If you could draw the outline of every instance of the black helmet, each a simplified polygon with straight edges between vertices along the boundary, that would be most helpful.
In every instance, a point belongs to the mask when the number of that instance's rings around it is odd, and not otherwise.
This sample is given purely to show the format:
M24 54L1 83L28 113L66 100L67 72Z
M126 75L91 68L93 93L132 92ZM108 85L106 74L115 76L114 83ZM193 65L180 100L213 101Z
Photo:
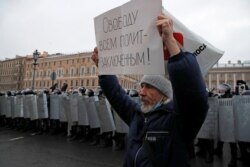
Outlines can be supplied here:
M236 85L235 90L237 95L242 94L245 90L249 90L249 88L245 81L241 80L237 80L237 87Z
M22 92L20 90L16 92L16 95L22 95Z
M129 91L131 90L127 89L124 88L124 92L125 91L127 95L129 95Z
M74 89L72 93L73 94L78 94L78 90L76 89Z
M47 95L49 94L49 90L48 89L44 89L43 92L44 93Z
M94 91L91 89L87 89L87 92L86 93L89 97L94 96Z
M28 89L25 90L25 95L35 94L33 90L28 88Z
M85 94L86 90L86 88L84 87L79 87L78 89L81 94Z
M138 97L139 95L137 90L133 89L129 90L129 96L134 97Z
M237 85L246 85L246 82L242 80L238 80L236 81Z
M220 84L217 89L219 94L223 97L231 97L231 85L230 85L226 83L222 83L224 84Z
M8 91L5 93L9 96L16 96L16 92L14 91Z
M6 95L9 96L11 96L11 92L10 91L6 91Z
M97 89L96 87L95 94L97 96L101 96L103 93L102 89L99 87Z
M218 87L218 91L222 91L221 92L223 91L228 92L229 91L230 93L231 89L231 85L230 85L226 83L222 83L224 84L220 84Z
M57 87L55 90L54 88L53 94L59 94L57 95L61 94L61 92Z

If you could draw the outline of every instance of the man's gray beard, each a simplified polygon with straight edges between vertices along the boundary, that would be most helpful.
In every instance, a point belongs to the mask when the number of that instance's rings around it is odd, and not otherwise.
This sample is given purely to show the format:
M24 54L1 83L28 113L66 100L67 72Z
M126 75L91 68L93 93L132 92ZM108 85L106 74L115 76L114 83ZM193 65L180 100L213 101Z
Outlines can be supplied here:
M154 105L145 106L142 101L141 106L141 110L143 113L147 113L153 110Z

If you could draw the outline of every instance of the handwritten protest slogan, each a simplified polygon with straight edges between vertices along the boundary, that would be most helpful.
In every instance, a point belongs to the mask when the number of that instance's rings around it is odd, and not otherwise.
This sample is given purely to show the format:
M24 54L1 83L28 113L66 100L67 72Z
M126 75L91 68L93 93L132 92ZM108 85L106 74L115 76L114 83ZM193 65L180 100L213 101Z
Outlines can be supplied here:
M156 18L161 12L161 0L139 0L135 1L131 1L119 7L113 9L95 18L95 26L96 40L99 56L99 73L102 74L164 74L164 67L163 50L162 41L155 25Z
M98 48L100 52L104 51L111 50L118 48L130 47L131 46L143 44L143 37L144 37L148 36L143 34L143 30L134 30L136 31L125 33L127 34L122 34L118 36L111 37L107 39L100 40L98 44ZM125 66L135 66L141 63L143 63L144 66L146 61L145 58L147 56L147 61L149 64L149 49L148 47L146 52L147 53L143 52L142 53L136 52L134 56L132 53L123 53L111 56L106 57L102 57L100 60L103 67L118 66L124 67ZM137 23L136 22L138 14L138 10L136 10L122 16L118 16L117 18L110 19L106 17L103 18L103 32L106 33L111 33L111 32L131 26L132 26Z

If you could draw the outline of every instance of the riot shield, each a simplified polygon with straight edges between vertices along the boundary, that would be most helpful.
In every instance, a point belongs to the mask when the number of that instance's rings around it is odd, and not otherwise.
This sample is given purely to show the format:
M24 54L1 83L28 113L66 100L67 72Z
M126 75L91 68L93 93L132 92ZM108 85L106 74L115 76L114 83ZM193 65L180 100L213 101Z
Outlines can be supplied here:
M129 128L127 124L123 121L114 109L112 107L113 112L114 122L115 124L116 132L121 133L127 133L129 132Z
M95 99L94 97L90 97L86 99L87 113L89 121L90 127L93 128L99 128L100 126L99 118L98 117L95 103Z
M219 99L218 117L219 119L219 138L221 141L228 142L235 142L235 131L233 109L233 105L232 98L228 98L224 99Z
M75 94L73 94L69 96L70 110L72 122L78 122L78 98L79 96Z
M29 108L30 110L29 105L30 105L28 99L27 95L25 96L23 96L23 114L24 118L29 118L31 117L30 114Z
M11 97L5 97L5 104L4 102L5 108L5 114L7 118L11 118Z
M78 99L78 125L82 125L87 126L89 125L89 122L87 112L86 101L86 97L82 96L79 96Z
M233 99L233 104L234 114L235 124L236 140L246 142L250 142L250 96L234 96Z
M4 109L5 97L4 96L0 96L0 116L6 115L5 114Z
M60 104L60 99L59 95L53 94L51 95L50 96L50 117L49 115L50 119L59 120L59 113L61 102Z
M206 118L197 136L198 138L209 139L217 139L218 135L218 98L214 97L210 97L209 99L208 97L209 109Z
M65 95L61 95L63 96L60 96L60 100L61 98L60 103L61 103L60 108L60 115L59 113L60 122L67 122L71 121L70 107L69 98L69 97Z
M16 96L10 96L11 102L11 118L15 118L15 114L16 102Z
M28 106L30 114L30 118L31 120L35 120L38 119L38 115L37 104L37 96L35 95L26 95L27 100L28 104Z
M23 95L18 95L17 94L16 99L15 114L14 115L15 117L20 118L24 116L23 113Z
M47 101L47 97L45 93L44 93L37 95L37 102L38 114L38 118L41 119L47 119L48 117L48 110Z
M106 102L106 98L102 97L99 97L99 103L97 103L97 107L96 105L99 121L100 119L100 123L101 133L106 132L116 131L115 130L114 120L111 112L111 111L110 107L109 109Z

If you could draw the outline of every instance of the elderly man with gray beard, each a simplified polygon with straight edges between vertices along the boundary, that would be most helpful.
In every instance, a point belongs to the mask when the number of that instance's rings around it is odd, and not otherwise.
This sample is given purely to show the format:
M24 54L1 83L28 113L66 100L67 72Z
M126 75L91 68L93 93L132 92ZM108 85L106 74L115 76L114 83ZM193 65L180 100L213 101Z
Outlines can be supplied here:
M141 80L139 93L141 104L137 103L130 98L119 84L115 75L103 75L99 76L99 82L103 91L110 103L121 117L129 126L128 144L124 161L124 167L159 167L163 166L168 167L186 167L190 166L189 159L190 159L189 152L190 146L195 138L205 118L208 108L206 87L201 74L200 69L195 56L188 52L183 52L178 45L173 35L173 23L170 17L162 14L157 17L156 25L162 38L165 47L169 52L171 56L168 62L169 80L160 75L144 75ZM98 50L95 48L92 55L92 59L98 67Z

